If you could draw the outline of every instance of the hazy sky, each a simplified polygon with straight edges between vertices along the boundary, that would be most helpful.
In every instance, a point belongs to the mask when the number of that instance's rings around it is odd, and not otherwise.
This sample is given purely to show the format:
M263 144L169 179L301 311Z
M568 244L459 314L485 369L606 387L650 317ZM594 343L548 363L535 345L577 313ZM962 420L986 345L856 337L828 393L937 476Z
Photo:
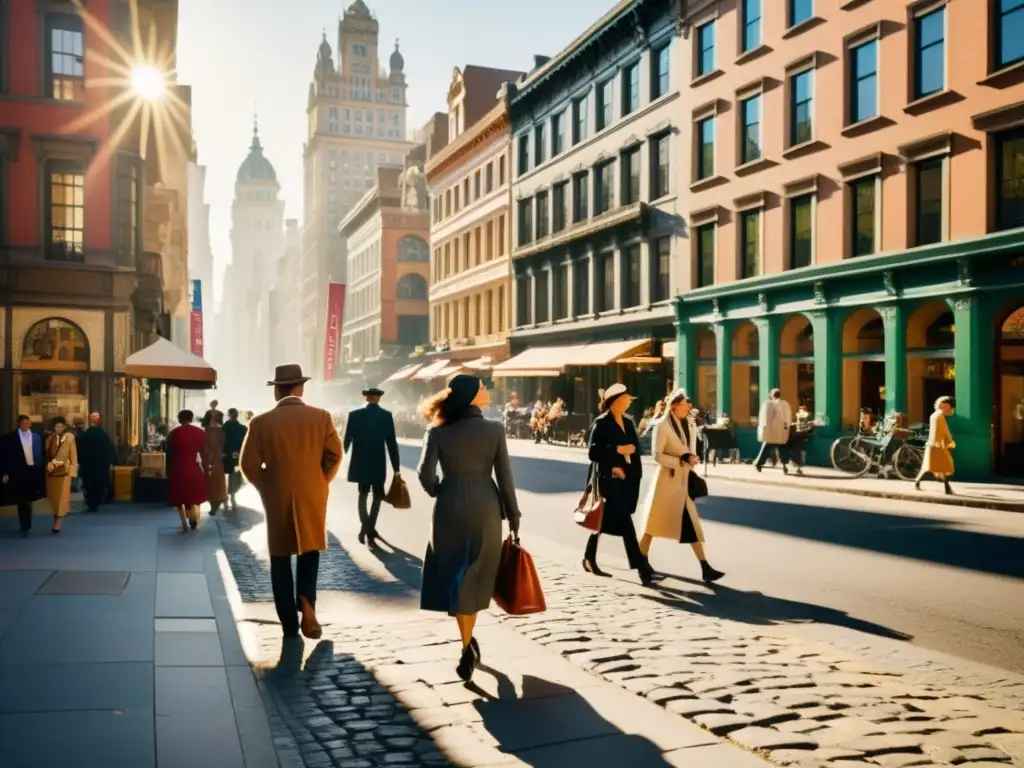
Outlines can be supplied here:
M211 233L217 273L230 261L230 211L235 175L250 143L254 104L258 110L262 145L277 172L288 217L302 219L302 148L306 135L306 102L318 46L325 26L333 48L336 44L338 19L352 0L180 0L178 63L179 81L193 87L193 124L200 162L208 167L206 200L212 204ZM380 22L381 62L385 67L397 37L405 60L410 108L408 125L418 128L434 111L446 111L446 95L453 68L470 64L517 70L530 70L534 54L551 55L563 48L613 5L615 0L365 0Z

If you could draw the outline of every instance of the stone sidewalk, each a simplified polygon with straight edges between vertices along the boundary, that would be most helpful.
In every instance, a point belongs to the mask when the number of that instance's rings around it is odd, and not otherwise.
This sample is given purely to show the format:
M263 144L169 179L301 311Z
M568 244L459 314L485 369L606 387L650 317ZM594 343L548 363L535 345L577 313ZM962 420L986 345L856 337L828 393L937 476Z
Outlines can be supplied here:
M0 518L0 764L6 768L44 768L48 766L151 768L279 768L267 716L251 666L244 655L221 575L220 542L216 526L205 525L197 533L182 534L173 509L118 505L94 514L69 514L60 535L52 535L46 520L36 517L34 534L22 540L14 520Z

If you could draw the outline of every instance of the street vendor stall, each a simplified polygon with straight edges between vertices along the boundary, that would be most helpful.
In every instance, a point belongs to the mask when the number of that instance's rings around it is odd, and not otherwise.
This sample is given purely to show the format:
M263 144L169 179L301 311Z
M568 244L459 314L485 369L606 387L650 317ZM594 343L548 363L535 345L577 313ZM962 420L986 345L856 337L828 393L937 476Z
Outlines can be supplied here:
M128 357L125 363L125 374L146 381L149 391L166 401L159 405L159 417L150 420L151 434L142 436L141 449L135 463L127 467L117 467L114 472L137 474L134 481L134 499L145 502L162 502L168 499L166 455L164 449L166 432L175 425L169 423L175 416L169 412L170 390L205 390L216 386L217 373L204 359L179 348L166 339L161 339Z

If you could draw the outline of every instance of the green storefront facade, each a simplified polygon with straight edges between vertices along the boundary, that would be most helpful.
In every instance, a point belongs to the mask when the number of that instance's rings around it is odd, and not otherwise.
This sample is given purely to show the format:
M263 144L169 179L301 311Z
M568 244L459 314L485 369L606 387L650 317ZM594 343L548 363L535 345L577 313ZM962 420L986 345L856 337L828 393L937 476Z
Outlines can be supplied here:
M952 422L958 480L984 480L1000 476L1021 477L1024 438L1024 325L1024 228L979 237L816 266L693 290L676 299L677 379L703 409L733 415L745 459L755 450L757 405L772 387L780 387L794 408L804 401L819 425L808 452L809 464L827 464L829 444L837 437L852 430L862 405L881 413L905 412L912 424L927 419L936 395L953 394L958 410Z

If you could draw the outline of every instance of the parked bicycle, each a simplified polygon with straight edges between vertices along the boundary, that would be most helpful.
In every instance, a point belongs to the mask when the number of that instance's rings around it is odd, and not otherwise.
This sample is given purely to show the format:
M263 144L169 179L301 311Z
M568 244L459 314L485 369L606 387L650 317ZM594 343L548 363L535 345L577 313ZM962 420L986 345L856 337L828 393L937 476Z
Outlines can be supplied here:
M904 426L905 418L902 414L896 413L889 417L877 431L858 428L857 434L841 437L834 441L830 449L830 458L835 469L855 477L862 477L873 470L880 478L888 478L891 472L903 480L915 479L923 461L924 441L921 437L923 425L916 425L910 428Z

